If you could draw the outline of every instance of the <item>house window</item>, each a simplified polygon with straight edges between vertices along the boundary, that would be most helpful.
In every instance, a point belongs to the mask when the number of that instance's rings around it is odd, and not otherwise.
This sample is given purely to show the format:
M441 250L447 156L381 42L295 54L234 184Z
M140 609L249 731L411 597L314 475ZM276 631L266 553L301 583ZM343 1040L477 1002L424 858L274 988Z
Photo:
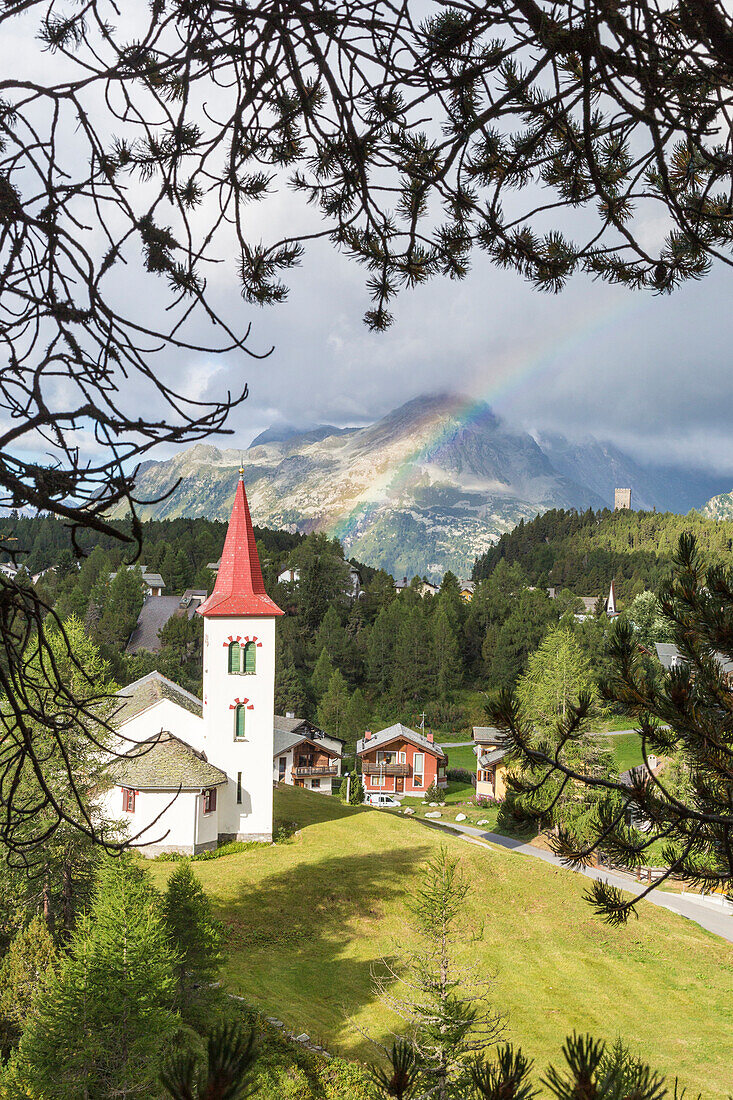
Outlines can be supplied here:
M280 757L278 761L278 780L281 782L285 780L286 771L287 759L286 757Z
M320 788L320 778L316 778L312 779L311 784L312 789L315 789Z
M235 722L234 729L234 740L241 740L245 739L245 706L242 704L237 704L234 711Z
M413 759L413 771L412 784L413 788L421 788L424 784L424 753L415 753Z
M135 805L136 791L128 788L122 788L123 804L123 812L131 813L135 813Z
M209 788L203 792L203 810L204 814L210 814L216 810L217 800L217 792L216 788Z
M241 771L237 773L237 783L236 800L237 804L241 804L242 800L242 773Z
M235 674L240 672L241 666L241 648L238 642L234 641L228 645L228 670L229 674Z
M244 666L243 670L245 674L254 674L256 670L256 642L250 641L245 646L243 650L243 662Z

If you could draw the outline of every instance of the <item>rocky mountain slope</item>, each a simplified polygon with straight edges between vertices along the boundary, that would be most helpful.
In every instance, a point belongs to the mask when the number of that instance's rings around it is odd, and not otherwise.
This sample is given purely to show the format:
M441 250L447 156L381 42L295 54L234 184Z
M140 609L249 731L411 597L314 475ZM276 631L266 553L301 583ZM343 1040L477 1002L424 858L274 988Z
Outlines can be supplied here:
M733 519L733 489L732 491L715 495L708 501L701 510L702 514L708 517L719 520L729 520Z
M503 532L549 508L596 508L611 505L614 484L632 485L637 501L649 507L665 507L659 484L618 450L608 471L609 454L595 441L579 449L558 436L544 442L504 423L486 406L477 406L452 393L416 398L372 424L355 429L312 428L300 433L291 428L265 431L244 453L245 480L255 523L301 531L323 530L342 538L349 554L398 575L421 573L440 575L448 568L468 577L473 561ZM138 499L159 498L180 479L180 485L168 499L140 509L143 516L186 516L228 517L242 451L199 444L164 462L147 463L138 478Z

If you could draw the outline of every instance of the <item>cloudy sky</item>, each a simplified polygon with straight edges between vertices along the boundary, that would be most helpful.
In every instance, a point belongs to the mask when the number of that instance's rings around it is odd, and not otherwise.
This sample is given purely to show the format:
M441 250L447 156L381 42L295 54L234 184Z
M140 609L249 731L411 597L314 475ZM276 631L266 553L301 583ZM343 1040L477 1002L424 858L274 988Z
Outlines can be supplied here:
M708 278L662 298L596 283L581 275L558 297L539 294L516 274L492 267L485 256L476 254L471 274L462 284L436 279L429 286L402 295L394 305L395 323L387 334L370 334L360 319L369 305L362 270L322 242L309 248L300 269L289 273L290 297L286 304L259 310L244 303L238 293L235 252L210 271L209 284L228 316L251 326L250 349L273 354L259 362L242 355L219 359L199 353L177 353L160 364L163 375L191 397L216 399L249 383L250 397L231 417L235 435L221 444L245 446L263 429L277 422L353 424L368 422L414 396L438 390L457 390L487 401L509 420L533 430L556 430L576 440L589 435L614 441L645 461L692 466L720 473L722 490L733 485L733 394L730 379L733 342L733 269L718 266ZM0 62L35 72L49 63L22 21L0 46ZM290 228L290 203L279 194L262 206L248 208L252 240L273 238L272 230ZM130 315L143 317L161 309L150 282L128 268L128 284L121 286Z
M671 297L656 297L578 278L559 296L541 295L515 274L492 267L485 258L477 255L471 275L462 284L440 279L397 300L393 328L385 334L369 334L360 319L368 303L359 268L321 245L307 253L300 271L291 273L289 302L260 311L241 306L253 323L251 347L260 350L275 347L267 361L221 364L209 361L192 364L193 375L210 396L246 377L251 396L232 421L242 443L273 422L348 424L366 422L419 393L452 388L486 400L509 419L536 430L557 430L575 439L590 435L614 441L649 462L688 464L733 475L733 391L730 381L733 341L733 270L720 266L702 283L686 285Z

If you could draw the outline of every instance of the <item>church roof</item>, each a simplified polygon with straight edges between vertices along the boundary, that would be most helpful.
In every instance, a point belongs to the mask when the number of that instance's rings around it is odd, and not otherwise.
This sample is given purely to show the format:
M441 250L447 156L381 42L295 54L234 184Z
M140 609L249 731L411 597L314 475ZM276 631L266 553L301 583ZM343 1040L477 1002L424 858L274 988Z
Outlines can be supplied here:
M108 772L116 785L137 789L154 789L205 788L223 785L227 780L226 773L208 762L206 755L170 733L162 731L137 745L125 755L115 758L108 766Z
M121 701L119 708L114 713L111 720L116 727L128 721L162 700L167 699L200 718L203 712L202 703L198 698L165 677L156 670L120 690L117 694Z
M248 504L243 480L240 474L219 569L212 594L198 609L198 613L204 616L276 616L283 613L266 593Z

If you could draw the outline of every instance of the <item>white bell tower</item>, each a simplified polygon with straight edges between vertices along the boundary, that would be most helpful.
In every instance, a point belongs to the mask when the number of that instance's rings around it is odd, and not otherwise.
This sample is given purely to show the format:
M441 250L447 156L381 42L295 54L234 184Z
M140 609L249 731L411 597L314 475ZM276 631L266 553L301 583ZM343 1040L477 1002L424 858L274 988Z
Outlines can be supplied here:
M273 800L273 750L276 617L283 613L266 594L241 470L214 591L198 610L204 619L203 682L204 747L208 760L227 774L228 784L219 788L217 812L220 843L232 839L272 841Z

